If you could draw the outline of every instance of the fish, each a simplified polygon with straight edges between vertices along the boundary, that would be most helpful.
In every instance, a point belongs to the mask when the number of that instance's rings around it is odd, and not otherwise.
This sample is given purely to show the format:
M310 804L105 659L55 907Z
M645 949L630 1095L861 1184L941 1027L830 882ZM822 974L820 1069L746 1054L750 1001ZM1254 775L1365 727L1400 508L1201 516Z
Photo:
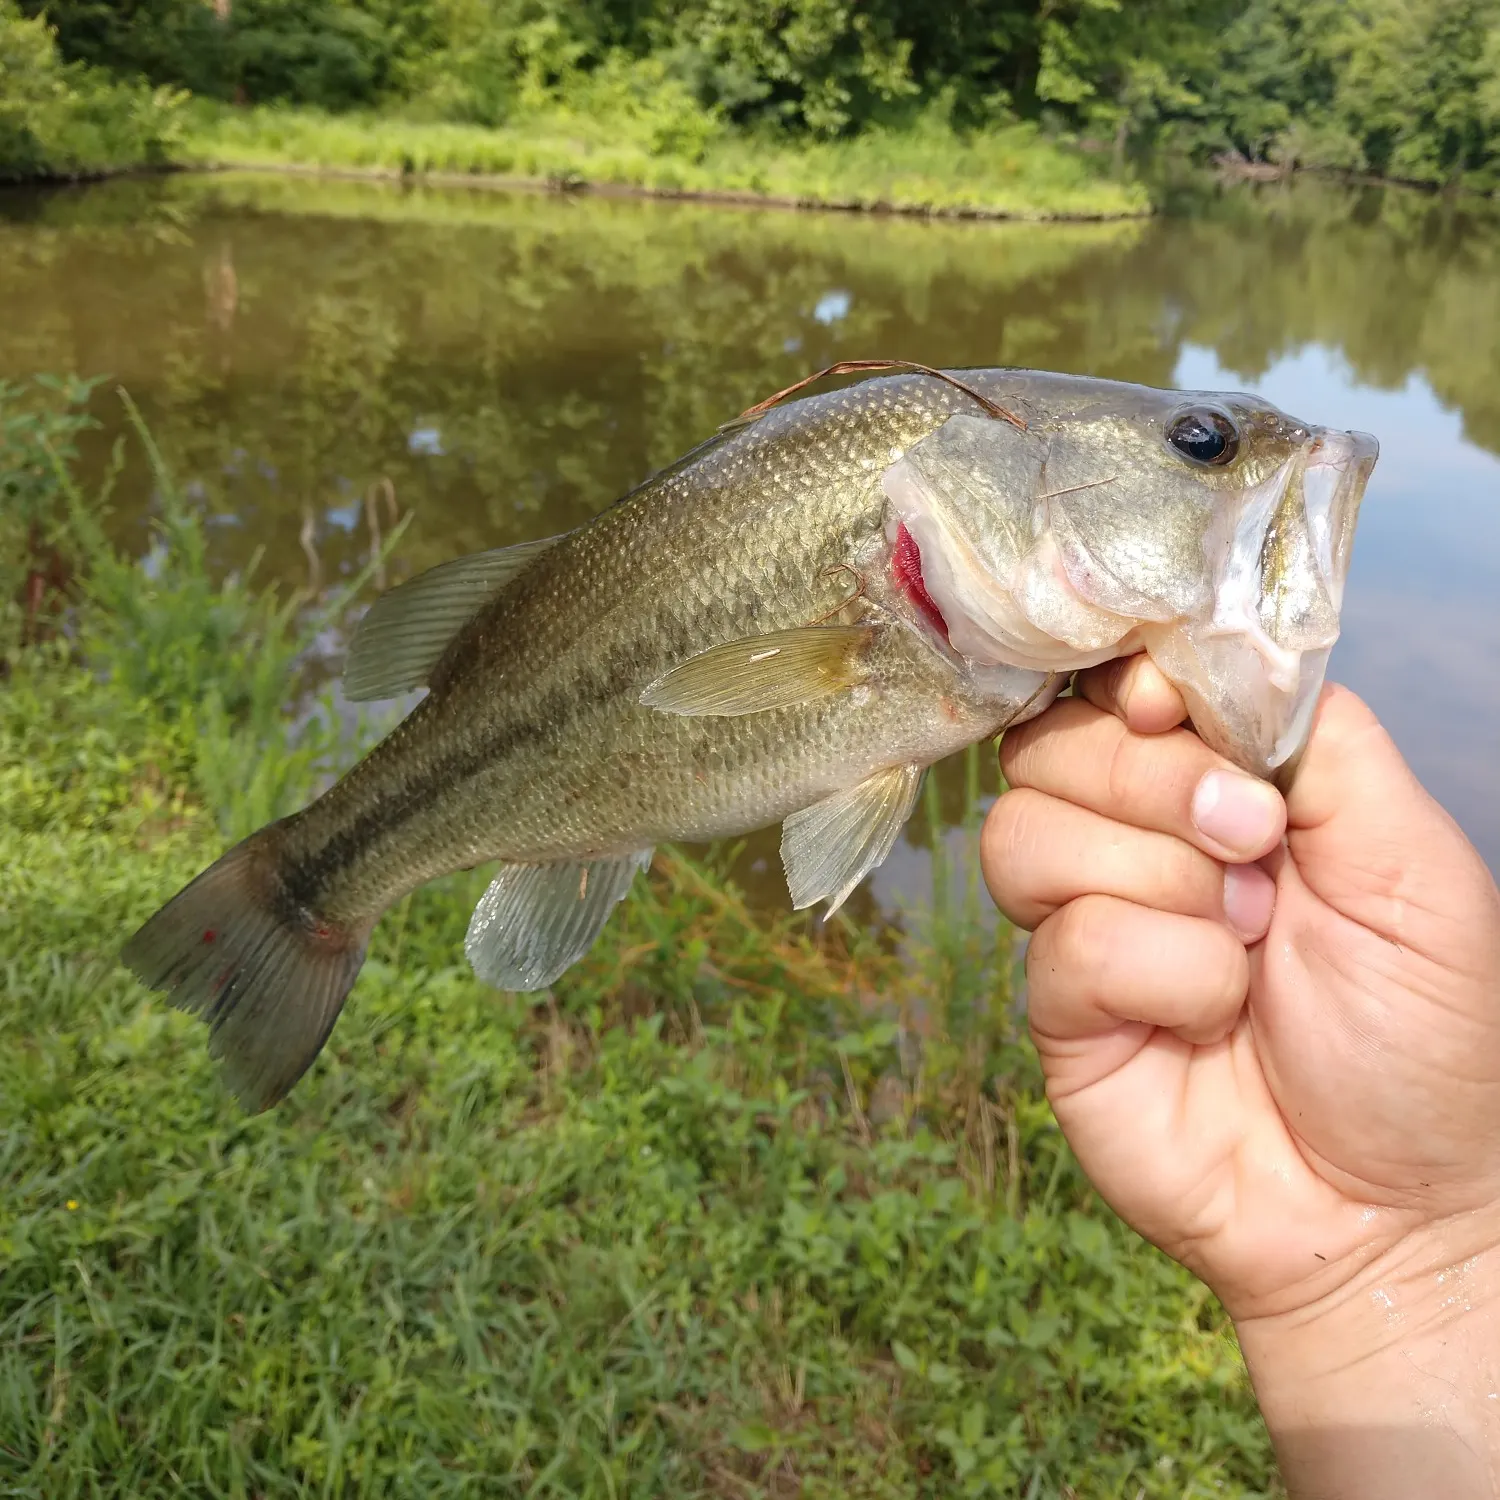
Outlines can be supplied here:
M1379 449L1373 436L1310 425L1249 394L1175 391L1040 370L904 368L817 393L763 402L571 533L446 561L378 598L352 634L343 683L353 701L427 692L386 738L307 808L253 833L180 891L126 943L122 957L142 983L204 1019L227 1086L253 1112L283 1100L329 1038L381 913L417 887L453 871L500 862L468 928L464 951L480 979L511 992L545 989L587 952L659 843L713 840L777 823L791 903L834 912L892 849L932 763L1042 713L1081 669L1144 650L1182 691L1198 735L1240 768L1270 779L1296 764L1336 638L1358 509Z

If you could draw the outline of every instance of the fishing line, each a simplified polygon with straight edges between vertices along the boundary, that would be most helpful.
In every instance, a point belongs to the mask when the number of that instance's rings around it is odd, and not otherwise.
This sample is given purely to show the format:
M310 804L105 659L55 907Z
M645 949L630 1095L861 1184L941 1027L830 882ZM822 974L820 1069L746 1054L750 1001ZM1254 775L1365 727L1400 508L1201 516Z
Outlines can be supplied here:
M1008 422L1022 431L1028 430L1025 421L996 403L953 375L913 361L887 359L840 361L798 381L744 411L720 430L731 429L755 419L788 397L827 377L883 370L907 370L937 379L964 393L977 403L992 417Z

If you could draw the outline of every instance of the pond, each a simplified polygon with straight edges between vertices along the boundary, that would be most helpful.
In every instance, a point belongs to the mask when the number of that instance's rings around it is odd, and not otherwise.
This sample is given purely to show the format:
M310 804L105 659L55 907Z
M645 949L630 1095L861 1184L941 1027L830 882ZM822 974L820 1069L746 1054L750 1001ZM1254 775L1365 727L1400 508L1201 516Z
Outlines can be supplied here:
M976 224L285 178L222 176L114 183L47 194L0 193L0 378L46 371L106 376L135 396L170 466L208 516L216 565L230 569L261 553L260 575L318 588L358 567L397 514L414 517L391 571L396 579L448 557L574 527L754 401L837 359L888 356L946 365L1028 365L1165 385L1254 389L1304 419L1374 431L1384 449L1365 503L1333 673L1371 701L1425 781L1499 870L1500 866L1500 320L1500 221L1454 200L1320 183L1199 194L1188 213L1116 225ZM153 498L142 460L131 447L113 497L115 536L144 553ZM929 879L921 818L867 896L888 907L922 895ZM761 900L785 903L771 837L750 842L736 867ZM87 466L101 474L123 423L118 400L101 385ZM944 815L956 820L966 798L962 767L940 778ZM995 769L986 755L979 786L992 796Z

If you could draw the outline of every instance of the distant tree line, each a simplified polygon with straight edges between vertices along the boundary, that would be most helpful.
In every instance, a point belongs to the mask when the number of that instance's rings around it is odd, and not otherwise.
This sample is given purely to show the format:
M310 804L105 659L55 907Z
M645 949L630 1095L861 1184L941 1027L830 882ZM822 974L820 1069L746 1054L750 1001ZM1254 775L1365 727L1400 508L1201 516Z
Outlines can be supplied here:
M919 112L939 111L960 131L1019 116L1051 122L1117 151L1172 143L1199 153L1234 152L1252 160L1341 167L1431 183L1463 180L1487 188L1500 183L1500 0L773 0L20 0L30 15L46 11L65 57L225 100L305 104L332 110L381 107L493 125L539 104L563 102L597 70L652 63L730 125L830 137L901 124Z

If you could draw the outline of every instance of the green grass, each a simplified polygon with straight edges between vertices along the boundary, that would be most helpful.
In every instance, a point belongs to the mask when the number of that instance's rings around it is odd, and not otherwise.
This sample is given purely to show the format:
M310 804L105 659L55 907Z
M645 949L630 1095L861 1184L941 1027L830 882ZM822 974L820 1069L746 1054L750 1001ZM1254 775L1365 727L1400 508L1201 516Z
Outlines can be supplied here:
M915 918L903 955L844 925L813 937L804 919L753 913L716 867L663 851L587 958L542 999L500 995L476 983L462 960L462 934L482 873L426 887L386 918L332 1044L281 1110L247 1119L222 1094L197 1024L139 990L113 959L120 938L224 845L224 830L305 796L334 741L266 712L268 681L295 695L295 639L331 607L206 584L195 518L160 474L163 522L151 575L107 550L78 500L66 535L87 567L68 637L8 648L0 704L0 1489L15 1496L814 1496L1249 1497L1273 1494L1268 1447L1224 1316L1199 1284L1133 1236L1094 1198L1050 1118L1030 1048L1014 1032L1012 935L977 906L971 847L939 881L940 910Z
M390 175L492 177L515 182L639 190L656 193L744 196L798 204L1035 219L1123 217L1150 213L1149 197L1139 184L1111 178L1100 160L1047 138L1027 123L962 137L944 126L923 123L901 130L874 129L840 141L762 140L711 127L677 129L675 119L552 111L497 128L271 107L237 110L198 104L185 127L184 159L205 165L326 169Z

